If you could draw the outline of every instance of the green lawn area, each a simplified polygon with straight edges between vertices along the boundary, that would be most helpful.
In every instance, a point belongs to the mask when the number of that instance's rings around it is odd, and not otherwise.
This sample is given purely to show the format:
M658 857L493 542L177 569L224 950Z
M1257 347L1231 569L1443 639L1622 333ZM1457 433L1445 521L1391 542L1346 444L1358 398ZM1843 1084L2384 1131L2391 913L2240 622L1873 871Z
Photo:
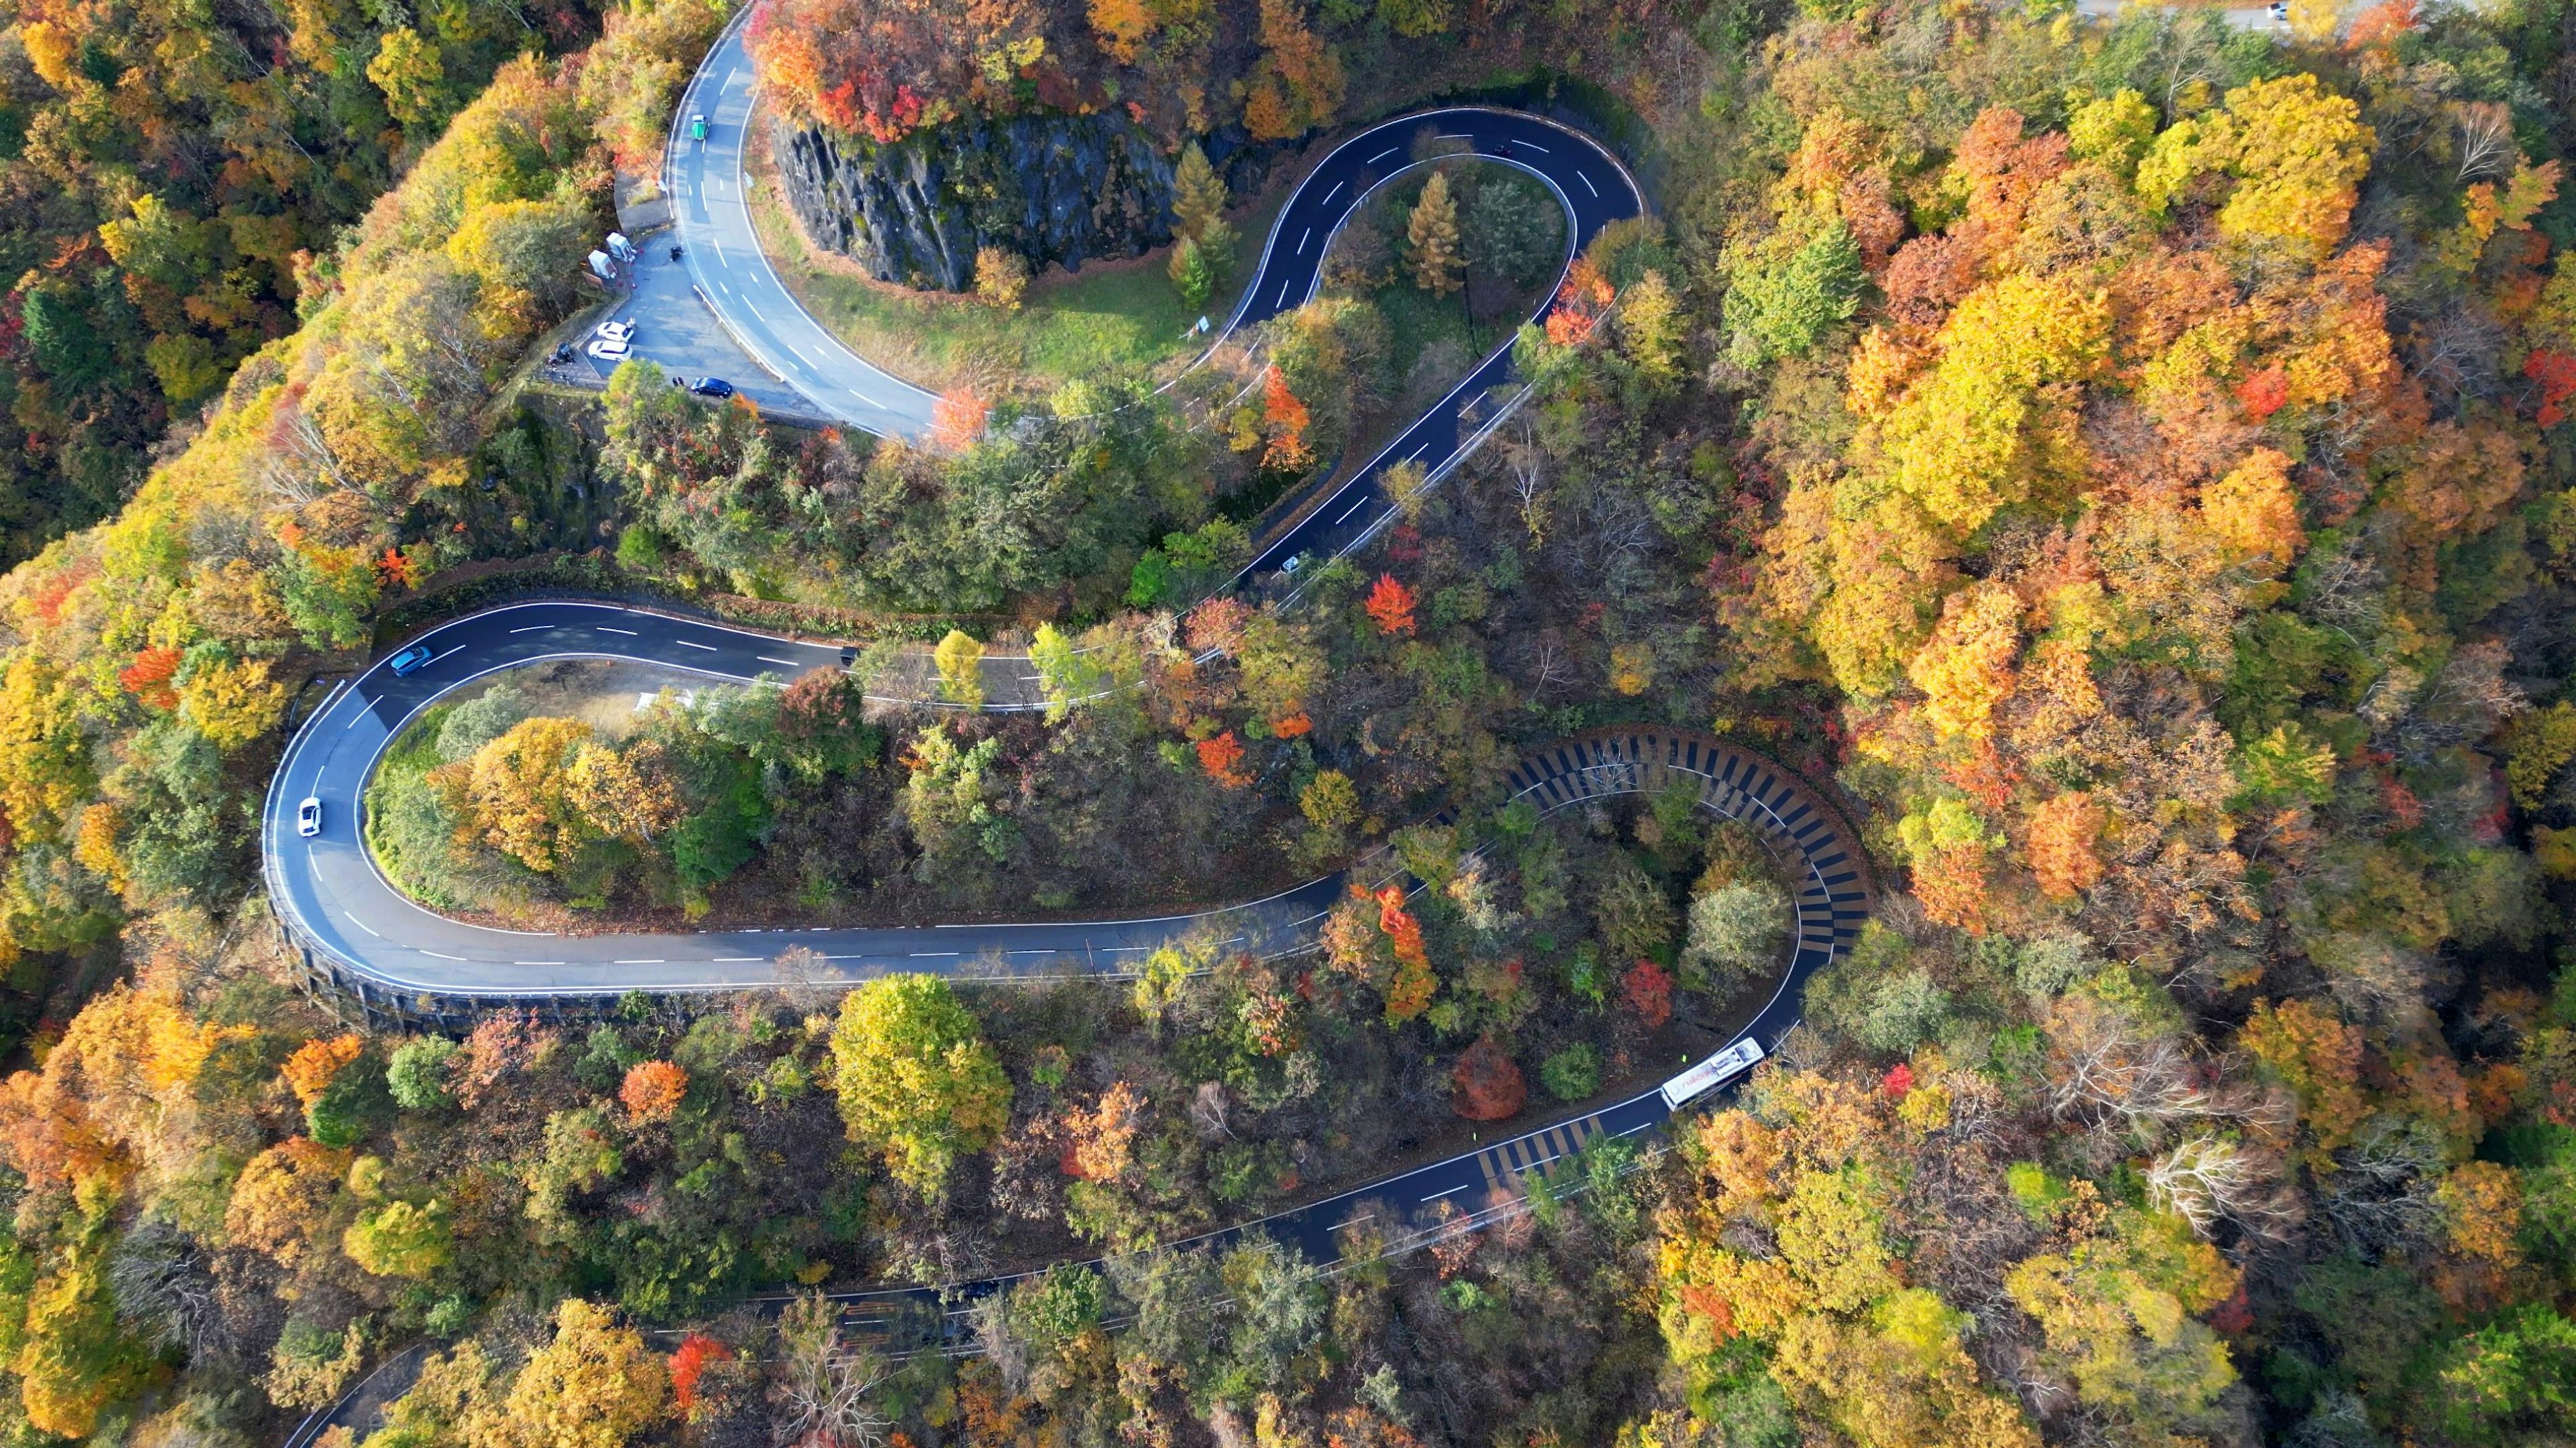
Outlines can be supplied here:
M938 391L971 382L995 391L1023 381L1045 390L1068 379L1144 370L1203 345L1184 333L1202 312L1187 306L1167 277L1163 251L1130 261L1094 261L1076 275L1053 271L1032 280L1024 306L1015 314L1002 313L967 296L914 292L876 283L845 258L814 253L778 202L774 180L763 167L754 187L751 207L762 242L785 285L817 319L862 357L915 384ZM1276 184L1257 206L1232 216L1239 235L1236 275L1203 310L1219 323L1232 309L1237 286L1257 262L1264 238L1289 187Z

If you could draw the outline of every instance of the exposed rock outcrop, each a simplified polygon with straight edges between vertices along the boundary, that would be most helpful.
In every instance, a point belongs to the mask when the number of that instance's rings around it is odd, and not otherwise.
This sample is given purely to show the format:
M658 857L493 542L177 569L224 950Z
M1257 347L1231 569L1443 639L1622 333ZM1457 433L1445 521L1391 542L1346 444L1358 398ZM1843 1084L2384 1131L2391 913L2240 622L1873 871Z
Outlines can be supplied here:
M885 144L818 126L776 122L771 141L785 197L815 242L852 257L880 280L955 291L971 286L975 252L989 243L1020 253L1036 268L1106 257L1131 257L1171 241L1174 158L1124 114L973 117ZM1200 143L1236 196L1258 188L1273 158L1270 150L1221 133Z

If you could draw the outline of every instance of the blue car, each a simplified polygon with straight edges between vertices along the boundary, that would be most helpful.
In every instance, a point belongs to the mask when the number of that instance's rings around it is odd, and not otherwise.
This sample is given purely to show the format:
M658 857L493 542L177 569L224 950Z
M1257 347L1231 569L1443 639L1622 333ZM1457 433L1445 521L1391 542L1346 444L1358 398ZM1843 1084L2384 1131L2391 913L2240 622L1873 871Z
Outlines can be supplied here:
M396 676L407 676L415 672L432 660L432 651L424 644L413 644L389 659L389 667Z

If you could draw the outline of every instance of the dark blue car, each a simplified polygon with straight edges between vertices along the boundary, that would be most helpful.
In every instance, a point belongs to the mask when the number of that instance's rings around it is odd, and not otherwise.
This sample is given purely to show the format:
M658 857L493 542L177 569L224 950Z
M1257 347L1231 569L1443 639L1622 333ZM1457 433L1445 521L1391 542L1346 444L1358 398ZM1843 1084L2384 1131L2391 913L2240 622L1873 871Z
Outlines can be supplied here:
M397 653L389 661L390 670L397 676L407 676L415 672L431 660L432 652L426 644L414 644Z

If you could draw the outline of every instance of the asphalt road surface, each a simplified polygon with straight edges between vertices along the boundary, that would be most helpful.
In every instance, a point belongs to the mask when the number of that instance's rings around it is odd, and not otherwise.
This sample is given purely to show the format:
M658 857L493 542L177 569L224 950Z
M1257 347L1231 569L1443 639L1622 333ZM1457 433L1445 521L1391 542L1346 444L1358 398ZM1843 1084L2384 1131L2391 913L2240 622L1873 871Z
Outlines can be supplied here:
M1641 215L1644 199L1632 175L1592 138L1527 113L1481 107L1459 107L1414 114L1379 124L1339 144L1292 195L1270 232L1255 280L1248 287L1228 330L1249 326L1305 304L1318 289L1321 262L1331 238L1372 191L1414 167L1414 142L1423 135L1466 145L1480 157L1512 165L1539 178L1563 204L1570 219L1567 262L1608 224ZM1279 575L1307 557L1335 557L1361 546L1396 514L1380 480L1387 467L1412 461L1434 476L1460 453L1463 438L1472 434L1461 415L1512 377L1509 345L1491 354L1391 444L1323 498L1299 507L1297 524L1269 543L1244 571L1245 579Z
M261 833L271 895L297 941L334 980L452 1008L458 1003L836 984L896 971L1027 977L1126 973L1154 948L1201 929L1254 954L1302 950L1348 881L1338 875L1265 899L1186 916L898 927L562 934L505 930L446 917L410 901L378 871L361 838L361 795L384 751L406 723L443 695L497 670L561 658L632 659L734 682L845 666L843 650L610 603L548 601L499 607L446 623L419 637L432 661L405 678L380 663L337 688L296 734L272 783ZM1804 982L1850 945L1869 909L1859 853L1830 807L1774 764L1702 735L1638 727L1579 737L1533 752L1511 774L1513 792L1549 811L1690 784L1704 808L1755 826L1798 889L1789 964L1775 995L1736 1036L1772 1049L1797 1021ZM1572 215L1568 259L1607 223L1640 213L1643 201L1629 173L1588 138L1529 115L1471 107L1401 118L1346 140L1305 180L1282 211L1231 328L1254 324L1311 297L1326 244L1370 191L1408 168L1415 139L1426 130L1539 175ZM900 431L926 421L928 400L839 348L783 293L752 241L738 186L741 126L748 109L748 68L735 31L716 49L680 110L707 109L713 122L706 152L676 156L684 259L721 308L742 307L755 326L728 317L752 347L786 346L798 363L780 364L813 402L860 425ZM1592 1142L1650 1132L1676 1108L1660 1089L1250 1225L1330 1259L1342 1228L1371 1223L1397 1241L1509 1209L1523 1175L1553 1169ZM1509 378L1509 349L1497 353L1266 550L1246 575L1294 578L1293 561L1355 549L1392 515L1377 478L1392 462L1416 461L1435 472L1461 451L1462 409ZM848 1298L856 1316L872 1301L909 1312L921 1296L894 1292ZM318 836L297 833L295 806L309 796L323 806Z

